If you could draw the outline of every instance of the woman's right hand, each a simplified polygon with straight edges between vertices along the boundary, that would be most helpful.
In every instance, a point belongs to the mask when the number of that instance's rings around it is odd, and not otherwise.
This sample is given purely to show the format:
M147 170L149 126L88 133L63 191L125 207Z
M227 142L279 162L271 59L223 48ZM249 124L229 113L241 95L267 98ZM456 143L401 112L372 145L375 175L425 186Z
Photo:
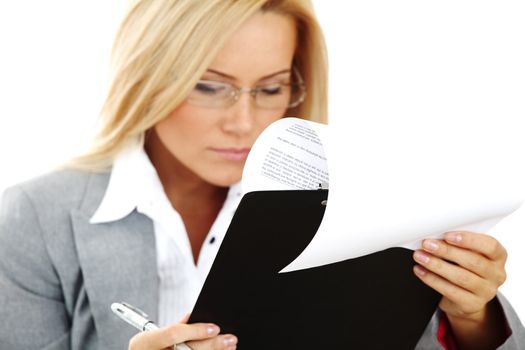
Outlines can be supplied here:
M183 343L183 342L193 350L236 350L237 339L234 335L228 334L219 334L220 330L218 326L213 324L203 323L188 324L181 322L155 330L147 331L139 333L132 338L129 343L129 350L150 350L173 349L173 345Z

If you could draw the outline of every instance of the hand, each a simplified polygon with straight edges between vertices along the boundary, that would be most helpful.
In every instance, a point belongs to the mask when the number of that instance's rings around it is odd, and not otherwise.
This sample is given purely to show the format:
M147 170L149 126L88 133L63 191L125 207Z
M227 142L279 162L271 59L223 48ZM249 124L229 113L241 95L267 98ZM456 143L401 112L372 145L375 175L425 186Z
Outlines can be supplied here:
M505 265L507 254L505 249L497 240L490 236L471 232L447 232L443 240L424 240L423 245L423 250L419 250L414 253L414 259L421 265L414 266L414 272L423 282L443 295L439 305L440 309L445 312L452 326L456 339L459 343L470 344L464 348L475 347L480 341L497 344L505 332L505 322L500 307L494 302L490 303L495 297L498 289L504 282L506 278Z
M181 322L155 330L138 333L130 341L129 346L129 350L150 350L173 349L173 345L185 342L192 350L236 350L237 338L232 334L219 335L220 331L219 327L213 324L198 323L192 324L187 324L188 316L186 316Z

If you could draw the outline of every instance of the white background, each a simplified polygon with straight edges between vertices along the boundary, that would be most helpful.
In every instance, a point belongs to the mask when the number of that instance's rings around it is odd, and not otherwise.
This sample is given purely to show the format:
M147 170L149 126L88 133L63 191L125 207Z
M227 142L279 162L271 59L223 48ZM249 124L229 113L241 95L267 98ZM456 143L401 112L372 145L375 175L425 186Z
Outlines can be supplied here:
M69 0L27 1L20 0L0 2L0 159L2 163L0 175L0 192L6 187L44 172L65 159L78 153L87 146L94 130L96 118L106 91L107 70L111 44L123 10L124 1L73 1ZM487 4L486 1L441 1L438 9L426 7L419 1L405 1L397 5L368 0L367 5L344 1L333 2L314 0L328 42L331 80L330 91L330 117L333 124L344 126L349 115L348 92L359 88L367 79L356 73L356 67L349 66L363 52L348 43L359 45L379 54L367 60L360 60L363 67L383 73L389 68L391 57L381 57L381 45L389 45L389 41L376 40L379 33L416 33L422 28L435 28L432 38L419 38L426 42L425 51L435 46L446 50L445 41L452 40L457 48L465 47L456 38L455 32L468 30L471 21L479 25L474 15L481 16L488 23L505 24L519 15L523 18L523 4L520 9L517 2L505 2L507 9L493 17L487 12L476 12L477 4ZM511 300L521 316L525 320L525 280L519 266L525 266L523 250L525 246L525 215L518 212L494 229L494 233L505 245L509 252L507 269L509 277L502 290ZM373 96L377 104L403 97L402 92L407 86L399 85L399 89L392 88L393 75L373 76L379 83ZM397 36L398 46L390 49L422 55ZM413 67L405 63L404 74L408 76L417 74L416 69L426 69L422 66ZM419 80L419 89L433 91L437 87ZM449 10L463 17L451 22ZM366 28L366 24L374 20L376 28ZM521 41L515 45L523 46L525 32L521 32ZM427 59L440 60L427 52ZM494 53L493 60L502 59ZM383 18L377 22L376 15ZM439 20L447 17L449 22ZM391 112L384 106L385 113ZM470 35L476 38L476 31Z

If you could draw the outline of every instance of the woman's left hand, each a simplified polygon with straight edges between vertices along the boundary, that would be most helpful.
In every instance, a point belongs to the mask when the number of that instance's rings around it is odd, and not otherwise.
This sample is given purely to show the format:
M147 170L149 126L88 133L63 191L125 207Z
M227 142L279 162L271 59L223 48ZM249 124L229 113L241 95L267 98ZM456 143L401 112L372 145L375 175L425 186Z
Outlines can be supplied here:
M424 283L439 292L443 296L439 305L440 309L445 312L450 322L456 337L469 337L483 335L488 325L493 326L495 317L499 323L502 319L502 315L496 318L494 312L502 312L497 310L498 305L492 305L488 303L495 298L498 289L504 282L506 278L505 266L507 255L505 248L494 238L488 235L463 231L446 233L443 240L428 239L423 242L423 249L414 252L414 259L419 265L414 266L414 272ZM505 323L499 326L504 329ZM497 337L501 336L500 331Z

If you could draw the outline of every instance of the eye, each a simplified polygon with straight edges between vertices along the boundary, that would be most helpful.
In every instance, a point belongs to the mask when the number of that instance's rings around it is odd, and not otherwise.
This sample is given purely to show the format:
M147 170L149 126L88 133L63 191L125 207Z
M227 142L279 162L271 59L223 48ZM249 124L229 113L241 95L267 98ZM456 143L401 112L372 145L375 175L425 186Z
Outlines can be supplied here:
M226 86L219 83L209 82L198 82L195 87L194 90L199 93L206 95L217 95L222 93L226 90Z
M259 89L260 92L266 95L272 96L273 95L279 95L283 93L283 85L281 84L270 84L272 85L261 86Z

